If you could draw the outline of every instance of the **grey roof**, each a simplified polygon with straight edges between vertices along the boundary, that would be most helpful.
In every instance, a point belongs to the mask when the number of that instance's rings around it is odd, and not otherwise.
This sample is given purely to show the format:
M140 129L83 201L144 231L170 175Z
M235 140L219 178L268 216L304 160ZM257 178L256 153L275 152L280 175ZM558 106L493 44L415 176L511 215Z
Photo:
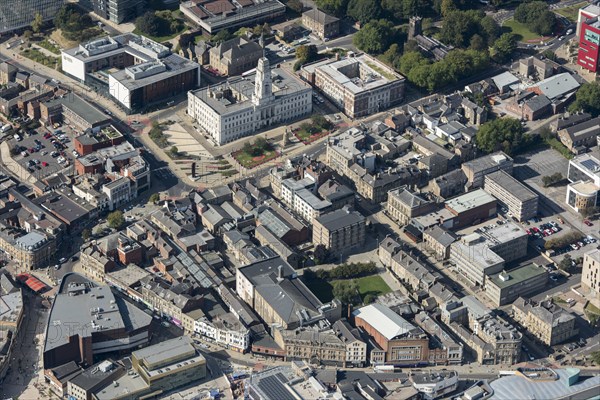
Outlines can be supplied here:
M574 114L564 114L557 120L550 125L555 126L555 130L560 130L579 124L588 120L592 118L591 114L583 112L579 112Z
M312 9L303 13L303 17L307 17L319 23L324 25L339 21L339 19L324 12L315 8Z
M513 196L515 196L519 200L524 202L538 197L539 196L522 183L503 170L499 170L488 174L484 177L486 183L488 181L492 181L509 192ZM485 188L485 183L484 184L484 190Z
M495 153L480 157L473 160L467 162L463 164L463 168L466 168L471 170L475 173L504 164L504 163L508 162L512 164L513 161L512 158L507 155L504 152L500 151Z
M124 370L123 366L118 365L113 363L112 368L104 372L98 367L101 365L107 365L107 361L102 361L90 367L71 380L72 384L86 391L92 391L111 382L123 374Z
M540 82L535 85L539 90L551 100L553 100L577 89L580 85L571 74L567 73L563 73L561 74L555 75Z
M62 97L57 98L44 103L49 107L60 105L64 108L67 108L91 125L95 126L110 121L110 117L105 114L77 95L73 93L70 93Z
M354 196L354 191L345 185L337 182L331 179L329 179L318 188L318 192L321 197L331 202L348 197Z
M519 82L519 80L516 76L509 72L505 72L501 74L493 77L491 78L498 89L501 89L505 87Z
M223 42L209 51L217 55L221 58L225 58L230 62L236 59L255 53L257 54L257 61L262 55L262 47L254 41L249 41L240 37L241 38L236 38Z
M154 345L136 351L132 353L132 356L148 365L157 364L164 362L170 361L184 357L190 353L195 353L195 349L192 345L192 339L188 336L181 336L176 338L164 341Z
M216 225L224 221L231 219L229 215L219 206L210 204L207 210L202 213L202 217L204 218L212 224Z
M60 381L64 382L71 379L75 376L82 372L81 368L73 361L67 363L54 368L52 368L52 372L56 378Z
M579 370L574 368L554 369L554 371L558 376L557 380L550 379L542 381L528 378L517 374L513 375L504 376L490 383L493 393L489 400L511 400L522 398L525 393L527 398L536 399L564 399L568 398L577 399L587 399L596 398L600 392L600 376L592 376L584 380L580 379L576 383L571 383L573 376L579 373Z
M132 331L149 325L153 318L119 297L115 297L109 286L97 286L91 281L76 273L69 273L63 277L59 291L55 298L49 316L44 351L48 351L68 343L70 336L77 334L83 337L91 336L93 331L90 322L92 318L90 309L101 308L104 319L94 321L96 325L103 326L105 334L114 329L124 329L128 331ZM74 296L68 295L74 285L82 285L88 288L87 293ZM93 298L90 294L94 294Z
M600 135L600 117L597 117L586 121L567 128L566 127L565 131L570 137L574 139L580 136L591 135Z
M391 340L397 337L402 336L414 330L415 327L388 307L379 303L374 303L354 311L352 314L355 318L357 317L362 319L371 326L384 337Z
M216 113L222 116L232 113L236 113L242 110L247 110L255 107L252 101L252 97L255 89L256 72L247 76L241 77L234 77L221 84L198 89L190 92L208 106ZM270 70L272 81L272 90L274 98L273 103L281 103L285 99L295 97L299 92L310 90L310 86L296 76L288 72L282 68L275 67ZM224 92L227 88L233 92L239 94L235 99L231 96L215 96L214 92Z
M358 330L350 325L350 323L344 318L335 322L332 326L333 330L334 330L344 338L347 343L351 343L357 341L363 341Z
M354 224L365 222L365 217L357 211L352 211L346 207L345 208L334 211L320 216L315 219L317 221L324 227L330 231L335 231Z
M414 192L407 188L403 187L388 192L388 196L392 196L396 198L404 204L411 208L419 207L425 204L429 203L429 201L419 196L419 194Z
M47 237L45 234L35 231L31 231L23 236L19 237L14 241L18 244L24 248L35 248L40 246L47 241Z
M533 112L541 110L546 107L549 107L551 104L550 100L544 95L538 95L526 101L525 103L532 111Z
M436 225L431 228L425 231L429 235L441 245L446 247L450 245L457 240L456 235L439 226L440 225Z
M284 236L293 229L287 222L271 209L269 208L264 211L260 214L258 219L260 223L265 225L272 232L279 237L283 237Z

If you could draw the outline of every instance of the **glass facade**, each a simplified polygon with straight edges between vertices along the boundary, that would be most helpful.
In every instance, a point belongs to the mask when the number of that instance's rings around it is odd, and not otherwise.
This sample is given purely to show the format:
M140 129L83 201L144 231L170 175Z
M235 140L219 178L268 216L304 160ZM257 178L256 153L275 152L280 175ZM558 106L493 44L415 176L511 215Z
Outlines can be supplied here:
M13 30L29 26L33 21L36 14L40 13L45 21L53 19L57 12L64 3L64 0L0 0L0 33L9 32Z

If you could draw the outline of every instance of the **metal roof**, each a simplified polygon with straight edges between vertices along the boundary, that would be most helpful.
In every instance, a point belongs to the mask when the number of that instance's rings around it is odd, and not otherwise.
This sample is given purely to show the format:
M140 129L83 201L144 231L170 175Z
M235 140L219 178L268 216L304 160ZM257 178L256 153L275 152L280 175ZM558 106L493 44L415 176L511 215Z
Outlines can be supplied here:
M389 308L379 303L375 303L361 308L353 312L354 318L358 317L365 321L389 340L407 333L414 329L415 327Z

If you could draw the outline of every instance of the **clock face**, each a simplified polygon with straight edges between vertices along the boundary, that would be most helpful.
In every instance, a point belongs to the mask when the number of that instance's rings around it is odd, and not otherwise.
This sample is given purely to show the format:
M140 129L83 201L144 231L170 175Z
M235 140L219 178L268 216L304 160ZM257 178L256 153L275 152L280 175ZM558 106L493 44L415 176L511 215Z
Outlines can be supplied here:
M593 43L597 45L600 45L600 34L594 32L590 30L586 30L585 33L585 40Z

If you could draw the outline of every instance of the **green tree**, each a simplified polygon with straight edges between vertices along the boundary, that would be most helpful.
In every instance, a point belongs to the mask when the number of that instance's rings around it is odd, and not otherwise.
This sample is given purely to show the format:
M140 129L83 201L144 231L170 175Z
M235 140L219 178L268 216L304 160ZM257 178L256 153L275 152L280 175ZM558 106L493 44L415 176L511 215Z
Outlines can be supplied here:
M543 187L548 187L560 182L564 179L563 175L559 172L553 174L552 175L544 176L542 178Z
M88 241L90 238L92 234L92 233L89 229L85 228L87 229L83 229L81 233L82 237L82 238L84 241Z
M169 155L172 157L177 157L179 154L178 148L176 146L172 146L169 150Z
M556 54L553 50L549 49L546 49L542 54L543 56L552 61L556 61L555 62L559 59L558 58Z
M158 193L153 193L149 198L149 202L154 204L160 201L160 194Z
M151 11L148 11L139 17L135 21L135 26L137 30L144 34L152 36L159 36L161 33L161 28L162 20L157 16L155 12Z
M39 13L35 13L35 18L34 16L33 21L31 24L31 29L32 29L34 33L40 33L42 30L43 25L44 27L44 19L40 13L38 12Z
M263 137L260 136L256 138L254 142L254 146L262 151L267 151L270 149L270 145L268 141Z
M334 282L333 287L333 293L334 297L340 301L345 304L350 304L354 303L358 293L358 283L354 280L350 280L348 281L340 281Z
M576 94L576 99L570 107L570 111L574 112L581 111L587 112L595 117L600 115L600 82L592 82L590 83L586 83L581 86Z
M312 61L317 57L318 53L317 47L316 46L311 44L312 45L301 45L296 48L296 58L304 63L307 63Z
M556 15L550 11L547 3L542 1L533 1L531 2L526 2L519 5L515 10L514 16L515 20L528 26L531 31L544 35L552 34L557 22Z
M374 20L378 20L382 15L382 11L380 3L380 0L349 0L348 6L347 15L351 17L355 20L360 22L361 24L365 24L369 22Z
M481 31L480 22L482 19L482 13L471 10L469 11L453 11L444 16L442 29L440 31L440 39L446 44L461 48L467 47L469 45L471 37L475 34Z
M30 30L25 30L23 34L23 36L26 40L30 40L33 36L33 32Z
M495 42L492 48L492 58L498 62L503 63L509 60L512 54L517 48L517 39L515 34L509 33L503 33Z
M523 144L523 134L524 130L519 120L514 118L499 118L487 122L482 125L476 137L476 142L479 148L489 153L499 150L508 150L509 156L516 149ZM505 142L509 142L509 148L503 148Z
M216 44L223 43L221 42L227 41L234 38L234 35L230 33L228 29L223 29L213 36L212 37L212 41Z
M487 40L488 46L491 46L502 33L502 29L494 19L490 16L485 16L480 20L479 24L483 35Z
M344 16L347 10L348 6L348 0L315 0L315 3L319 9L321 9L326 12L340 17Z
M285 5L293 11L294 11L298 13L302 13L303 9L303 3L299 0L289 0Z
M315 249L313 255L314 255L315 261L317 264L321 264L328 260L329 255L329 251L324 245L320 244L315 247Z
M116 210L108 215L107 217L107 221L110 228L118 229L122 227L125 222L125 220L122 211L118 210Z
M596 351L591 353L591 359L596 365L600 365L600 351Z
M329 120L322 115L320 114L316 114L312 117L311 121L314 126L319 128L322 129L330 129L334 126L333 125Z
M469 48L474 50L481 51L486 49L487 45L483 37L478 34L476 34L471 37L470 42Z
M454 1L455 0L442 0L441 2L441 6L440 10L442 17L446 18L449 14L455 11L457 11L457 7Z
M399 69L399 61L402 53L397 43L393 43L385 52L381 57L384 62L396 69ZM405 45L405 52L406 50L406 43ZM415 41L410 41L413 42Z
M376 298L376 296L372 294L368 293L364 298L363 303L366 304L370 304L374 302Z
M568 254L566 254L563 258L558 264L558 268L563 271L568 272L569 272L572 267L572 259L570 255Z
M389 21L383 19L381 20L375 20L368 23L354 35L353 42L358 48L368 53L379 54L387 50L394 39L394 33L393 24Z

